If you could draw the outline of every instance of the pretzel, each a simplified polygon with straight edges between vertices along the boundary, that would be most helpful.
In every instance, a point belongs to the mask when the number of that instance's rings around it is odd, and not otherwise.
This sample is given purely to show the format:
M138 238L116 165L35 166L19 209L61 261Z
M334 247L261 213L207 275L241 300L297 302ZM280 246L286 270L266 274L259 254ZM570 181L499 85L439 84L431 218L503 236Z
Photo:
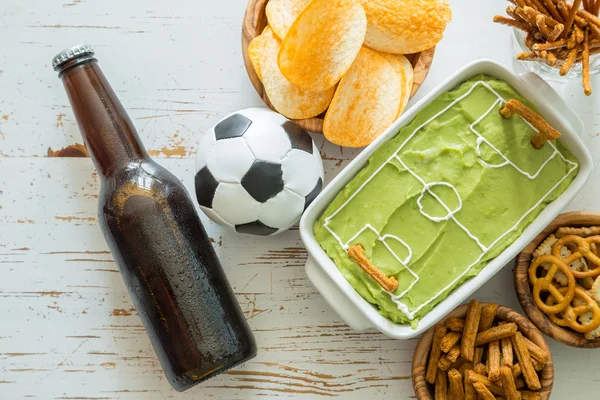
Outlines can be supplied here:
M584 289L580 287L576 287L575 294L586 303L584 305L573 307L570 305L566 308L563 314L563 318L560 318L556 315L550 314L549 317L551 321L560 326L566 326L580 333L588 333L600 327L600 307L596 301L588 295ZM592 312L592 320L587 324L582 324L577 321L578 317L587 312ZM557 300L551 295L546 300L546 304L551 304Z
M511 26L529 33L534 33L535 31L534 30L528 23L514 19L513 19L498 15L493 18L493 22L498 23L505 25Z
M511 118L516 113L536 128L538 132L531 141L533 146L537 149L541 148L545 142L549 140L554 141L562 134L555 129L542 117L517 100L511 99L505 103L503 107L500 110L500 114L505 118Z
M579 46L575 45L570 51L563 65L559 71L560 76L565 76L570 70L570 69L575 61L577 54L579 50ZM573 34L572 37L575 37L575 34Z
M543 2L545 6L552 16L553 18L559 22L564 23L564 20L562 16L558 10L557 10L556 6L552 0L543 0Z
M590 59L589 36L589 31L590 30L586 29L584 34L584 38L582 56L582 79L584 91L585 95L588 96L592 94L591 82L590 73Z
M394 276L388 277L367 259L364 252L364 248L360 245L356 245L348 248L348 255L356 262L358 266L372 278L386 291L392 293L398 286L398 281Z
M564 28L565 36L569 32L575 19L577 12L577 11L580 7L582 0L574 0L568 15L565 20L565 30Z
M533 44L532 49L532 50L536 51L547 50L551 50L560 48L564 47L567 43L567 40L563 39L558 40L546 42L547 43L537 43Z
M565 24L571 9L571 4L567 3L566 2L561 0L556 3L556 5L558 9L565 21ZM574 19L574 21L578 26L583 27L587 26L588 24L585 18L582 17L578 15L576 15Z
M560 238L553 246L552 251L552 255L560 259L560 251L561 247L569 243L573 243L577 245L577 251L569 256L569 258L562 260L568 264L569 264L583 256L590 262L596 266L600 265L600 257L595 255L590 248L590 243L600 243L600 236L594 236L586 238L585 239L579 236L573 235L569 235ZM595 277L600 275L600 268L596 267L587 271L578 271L570 269L570 271L575 278L583 279L589 277Z
M600 226L591 226L589 227L563 227L559 228L556 232L556 236L559 238L566 236L574 235L579 236L586 238L592 236L600 235Z
M529 278L530 282L533 286L532 291L533 298L537 306L546 314L556 314L566 309L572 301L575 294L575 279L573 273L563 259L554 255L542 255L534 260L531 264L529 270ZM552 283L554 277L559 270L567 276L568 282L564 295ZM541 295L542 291L548 291L556 300L556 304L549 306L541 299ZM551 266L546 276L541 278L537 277L537 268L544 263L550 263Z
M555 66L557 61L555 56L551 53L547 53L544 55L540 53L533 53L521 52L517 54L516 58L521 61L530 61L541 62L550 66Z

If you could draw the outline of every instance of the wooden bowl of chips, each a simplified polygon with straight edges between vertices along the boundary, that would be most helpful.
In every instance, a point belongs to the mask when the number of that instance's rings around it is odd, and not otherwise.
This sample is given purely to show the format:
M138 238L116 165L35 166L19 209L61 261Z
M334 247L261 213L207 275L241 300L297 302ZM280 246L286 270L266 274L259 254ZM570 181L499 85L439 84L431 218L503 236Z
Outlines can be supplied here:
M528 271L533 260L533 253L538 247L549 235L554 234L560 227L581 227L600 226L600 213L596 212L581 212L571 212L560 215L543 231L517 256L514 271L514 282L516 291L522 308L531 320L543 333L564 344L575 347L584 348L600 348L600 337L592 340L587 340L582 333L576 332L568 327L557 326L537 305L532 294Z
M543 335L526 317L507 307L491 303L479 303L473 300L469 305L461 305L451 312L442 322L430 329L420 338L413 355L412 368L413 387L418 400L437 400L436 389L444 391L444 384L439 387L430 383L431 377L452 376L457 379L452 383L452 378L443 378L447 385L445 398L455 398L452 391L458 388L459 372L462 389L471 391L469 398L484 398L473 394L477 382L482 383L497 398L518 398L517 391L521 394L523 399L537 399L546 400L550 398L554 377L553 361L546 341ZM481 360L475 368L469 361L465 361L462 356L467 353L471 353L474 361ZM513 343L521 347L518 353L515 349L511 360L506 354L512 353ZM534 391L527 387L537 380L539 389ZM472 350L467 351L462 347L470 342ZM431 355L439 359L438 363L431 363ZM522 362L521 357L529 354L528 361ZM493 347L495 356L487 357ZM489 341L474 347L477 341ZM488 357L493 367L480 365L488 363ZM532 380L523 377L533 375L537 376ZM511 387L509 393L503 391L506 386ZM521 364L525 365L526 372L520 370ZM540 364L537 360L544 358L545 362ZM498 381L491 381L488 377L493 377ZM493 382L503 382L501 386ZM435 340L436 350L432 349ZM481 316L477 323L477 315ZM504 385L505 378L509 382ZM443 369L437 365L444 365ZM502 339L493 340L497 337Z
M277 111L268 98L261 80L257 74L251 63L248 48L253 39L261 34L268 23L265 11L267 4L269 0L249 0L247 6L243 22L242 31L242 49L245 67L251 82L258 94L263 100L272 110ZM405 55L413 66L414 74L412 88L410 96L412 97L418 90L424 81L431 67L435 51L434 47L419 53ZM325 112L313 118L303 119L295 119L294 122L308 131L319 133L323 133L323 123Z

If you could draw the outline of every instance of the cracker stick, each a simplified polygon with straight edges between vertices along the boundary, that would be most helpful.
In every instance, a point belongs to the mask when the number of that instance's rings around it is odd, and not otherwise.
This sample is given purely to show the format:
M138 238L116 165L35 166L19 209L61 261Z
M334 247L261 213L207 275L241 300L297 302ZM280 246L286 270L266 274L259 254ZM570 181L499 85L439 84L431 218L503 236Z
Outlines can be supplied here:
M479 346L486 343L504 338L513 336L517 330L517 325L514 323L508 323L500 326L493 327L485 331L478 333L476 338L475 345Z
M512 99L505 103L504 107L500 110L500 114L505 118L510 118L516 113L536 128L538 132L531 141L533 146L538 149L547 141L549 140L553 141L560 137L560 133L555 129L542 117L515 99Z
M488 344L488 352L487 356L488 364L488 376L491 381L496 382L500 380L500 344L499 340L494 340Z
M448 318L445 322L445 325L450 331L455 332L462 332L464 328L465 322L465 320L461 318L451 317L452 318Z
M478 400L478 396L476 391L472 383L468 383L467 380L466 376L463 372L464 380L464 384L465 394L464 399L467 400Z
M502 382L502 386L504 390L507 400L521 400L521 396L517 390L515 384L511 369L510 367L502 367L500 370L500 374Z
M462 357L469 361L474 361L475 341L481 316L481 305L477 300L473 299L470 303L467 310L467 315L461 343L461 351Z
M522 377L517 377L519 378L515 378L515 385L518 390L519 390L525 387L527 385Z
M448 332L442 339L440 343L440 347L441 349L444 353L448 353L454 346L454 345L458 343L461 338L461 333L457 332Z
M467 361L459 357L450 367L450 369L456 369L460 372L463 367L464 364L468 362ZM463 372L460 373L463 374Z
M546 364L544 364L532 357L531 359L532 363L533 366L536 371L541 371L544 369L545 365Z
M461 345L457 344L453 346L451 350L447 353L446 358L452 362L453 363L457 361L459 356L460 356L460 346Z
M562 227L557 230L556 235L557 237L561 238L565 236L575 235L580 236L585 238L586 237L600 235L600 226L592 226L588 227L580 227L582 228L574 227Z
M523 335L522 339L531 355L531 357L539 361L544 364L548 363L547 362L549 357L548 353L528 338Z
M392 293L398 286L398 281L394 276L388 277L380 270L369 261L365 255L364 249L360 244L352 246L348 250L348 255L356 262L358 266L372 278L386 291Z
M471 362L465 361L459 368L455 368L461 373L461 375L465 376L467 370L473 370L474 368L473 364ZM460 358L459 360L465 360L461 358Z
M435 400L448 400L447 391L447 380L445 371L438 370L436 374L435 385Z
M521 332L516 332L514 336L511 339L513 347L522 370L523 377L528 387L533 390L539 390L541 386L538 375L533 366L531 361L530 354L522 335Z
M498 309L498 305L493 303L487 303L482 306L481 316L478 328L478 332L486 330L492 327Z
M541 400L541 396L540 393L531 391L522 391L520 392L521 396L521 399L524 400Z
M480 363L481 363L483 356L483 347L476 347L474 353L474 355L473 364L476 365Z
M524 31L535 35L535 31L534 30L528 23L519 21L499 15L497 15L493 18L493 22L511 26Z
M516 364L512 365L511 369L513 376L515 379L519 377L522 373L520 366L517 362Z
M453 363L453 362L448 359L444 354L439 360L438 363L438 369L444 371L445 371L449 370Z
M438 367L437 367L441 354L440 343L442 339L445 335L447 330L443 325L439 324L435 327L433 340L426 373L426 381L431 384L434 384L436 380Z
M584 38L582 56L582 83L584 90L585 95L588 96L592 94L592 90L590 78L590 59L589 36L589 31L587 28L584 33Z
M479 363L477 364L476 364L474 368L473 367L474 372L481 375L485 375L486 371L486 369L484 365L480 363Z
M449 386L450 397L454 400L464 400L464 394L463 379L460 373L457 370L453 369L448 372Z
M556 6L552 0L543 0L544 4L554 19L561 23L564 23L564 20L562 16L558 10L557 10Z
M490 391L483 383L477 382L473 384L473 385L478 394L480 400L495 400L494 396Z
M497 395L504 396L504 391L502 387L494 383L488 379L485 375L479 374L474 371L467 371L466 376L467 382L473 384L477 383L481 383L487 387L491 392Z
M513 366L513 360L514 358L512 345L510 339L511 338L504 338L500 340L501 344L502 361L504 366L508 366L509 367Z
M533 44L532 49L532 50L536 51L557 49L566 46L568 40L562 39L556 41L543 43L537 43Z

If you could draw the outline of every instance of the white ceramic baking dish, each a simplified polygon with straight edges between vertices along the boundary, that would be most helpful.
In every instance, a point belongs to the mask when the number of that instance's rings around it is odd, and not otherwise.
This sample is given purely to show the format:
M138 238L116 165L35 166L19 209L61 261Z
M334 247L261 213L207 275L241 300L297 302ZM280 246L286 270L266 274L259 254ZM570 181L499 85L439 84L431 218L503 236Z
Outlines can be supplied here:
M436 323L471 295L501 269L563 210L587 181L592 171L593 165L590 154L579 137L583 130L583 122L557 93L544 81L538 76L529 72L518 76L492 60L480 60L467 65L422 99L405 113L346 167L322 192L305 212L300 223L300 234L309 254L306 266L306 271L309 278L331 306L348 325L357 330L374 328L393 338L406 339L416 337ZM315 239L313 228L315 223L338 193L363 167L369 158L378 147L396 135L399 129L410 123L418 112L439 95L455 88L465 81L482 73L501 79L513 86L520 94L531 101L548 121L562 133L561 139L580 163L580 169L575 179L567 190L557 199L546 207L530 226L526 228L521 237L490 262L479 274L456 289L423 318L415 330L409 326L396 324L379 314L376 308L361 297L346 280Z

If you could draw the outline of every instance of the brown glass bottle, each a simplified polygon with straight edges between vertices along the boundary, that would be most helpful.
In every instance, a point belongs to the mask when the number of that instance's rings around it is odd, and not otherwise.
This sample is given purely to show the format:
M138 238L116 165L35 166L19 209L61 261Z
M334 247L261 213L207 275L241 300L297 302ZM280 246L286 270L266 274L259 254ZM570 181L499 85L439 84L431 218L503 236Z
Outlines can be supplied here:
M116 261L167 377L174 388L181 391L256 356L256 344L186 189L176 177L149 158L131 121L101 71L89 46L76 46L58 55L52 64L62 79L83 137L101 179L101 190L99 200L99 220L105 238Z

